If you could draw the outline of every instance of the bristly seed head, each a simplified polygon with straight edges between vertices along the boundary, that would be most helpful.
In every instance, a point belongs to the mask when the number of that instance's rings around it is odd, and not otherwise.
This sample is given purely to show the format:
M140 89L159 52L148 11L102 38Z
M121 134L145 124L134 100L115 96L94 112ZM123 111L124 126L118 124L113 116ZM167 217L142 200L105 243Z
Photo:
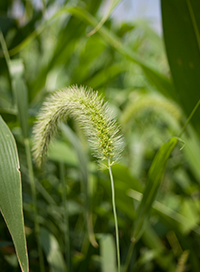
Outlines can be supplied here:
M93 150L94 156L101 161L109 160L113 163L118 159L123 148L123 144L122 137L119 133L119 129L112 117L107 104L103 100L98 94L99 93L82 87L72 86L54 93L44 104L38 117L38 120L33 131L35 135L33 148L35 160L38 166L41 166L46 154L50 140L57 130L58 121L64 119L68 116L75 118L83 129Z

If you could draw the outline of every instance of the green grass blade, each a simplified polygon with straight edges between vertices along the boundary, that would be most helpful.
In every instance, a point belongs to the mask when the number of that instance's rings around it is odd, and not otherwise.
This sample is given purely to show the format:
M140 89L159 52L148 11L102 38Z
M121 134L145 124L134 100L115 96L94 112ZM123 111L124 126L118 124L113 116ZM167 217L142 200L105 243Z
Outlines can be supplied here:
M161 267L162 267L163 271L169 271L169 263L170 265L170 271L175 271L175 265L172 261L170 254L167 254L167 251L165 247L160 238L159 234L157 234L157 231L152 228L150 224L147 222L142 238L142 239L145 243L145 245L151 249L154 254L154 257L155 259Z
M65 264L60 248L59 244L57 240L54 235L53 236L50 232L43 228L41 228L40 231L40 239L45 253L50 267L50 272L66 272L67 270Z
M85 202L85 207L86 219L88 231L89 239L91 243L94 247L97 247L98 245L96 241L95 236L93 230L92 219L91 221L92 215L90 201L90 199L88 187L89 178L88 167L88 159L86 154L78 138L74 132L66 125L63 123L61 123L60 127L64 137L68 140L69 140L71 144L74 148L76 152L78 158L80 170L81 170L82 179L84 184Z
M172 82L164 75L157 71L153 68L147 63L137 54L133 52L133 50L123 44L119 38L112 32L107 29L107 28L103 26L99 29L98 33L106 43L116 49L118 52L131 61L141 66L145 73L148 78L158 90L159 91L165 95L172 98L176 100L176 96ZM88 24L93 25L91 26L96 26L98 22L97 21L92 15L85 10L79 7L74 7L76 8L68 8L67 12L69 12L80 19L80 20L84 21Z
M200 5L200 0L188 1L172 0L166 1L162 0L161 3L162 13L163 31L167 55L173 79L176 87L176 91L179 97L186 114L189 115L200 98L200 76L199 78L200 70L200 19L199 15ZM200 133L200 126L199 122L200 108L199 108L193 118L192 122L199 133Z
M176 225L176 227L178 230L179 231L184 232L185 229L197 233L199 236L200 232L200 227L190 219L187 217L186 217L158 201L155 201L152 206L152 208L163 220L164 218L164 222L170 222L174 229ZM137 201L141 201L142 197L142 195L140 192L133 190L129 190L128 193L128 195L132 198ZM178 229L177 227L178 225Z
M44 264L41 246L40 243L38 234L39 232L39 225L36 204L36 193L34 177L32 162L30 146L30 142L28 138L28 99L27 88L24 81L23 77L24 67L22 61L19 59L15 60L10 60L8 66L11 78L13 91L15 97L15 101L17 105L18 114L18 118L20 123L20 125L24 139L24 143L26 152L27 163L29 171L29 176L34 206L34 216L35 230L37 238L38 247L40 263L40 268L41 272L44 272Z
M90 36L94 34L99 30L109 17L114 8L123 0L111 0L110 4L107 11L101 20L95 28L89 33L88 32L88 36Z
M102 268L102 272L113 272L117 271L116 264L115 247L114 240L112 236L108 234L106 235L102 235L100 239L100 251Z
M144 229L145 223L148 217L153 203L156 197L157 193L158 190L163 177L167 162L171 153L176 145L178 141L178 139L174 137L173 137L166 143L162 145L154 159L151 166L150 171L149 169L148 180L147 185L143 194L143 197L138 208L137 215L135 222L133 236L134 240L138 240L141 236Z
M20 124L23 136L25 139L28 138L28 101L27 88L22 77L23 71L24 68L21 59L16 59L18 60L14 60L10 61L9 68L12 80L12 86L15 98L15 101L17 105L18 113L18 117Z
M21 177L19 167L19 161L15 141L9 129L1 117L0 118L0 171L1 175L0 180L0 206L1 212L4 218L13 240L16 252L21 269L24 272L29 272L28 263L28 258L26 245L23 214L22 207L22 198Z
M192 173L196 179L196 180L200 185L200 169L199 165L200 159L200 140L198 136L198 135L193 128L189 125L187 128L187 134L183 135L183 140L186 144L183 149L184 154L186 157Z
M116 49L118 52L131 61L141 66L145 73L148 78L155 87L163 94L176 100L176 96L173 84L167 77L156 70L148 63L147 63L137 54L133 52L133 50L123 44L119 38L112 32L102 25L98 32L98 33L106 43ZM8 52L10 55L18 53L21 50L30 42L38 36L55 18L64 14L71 14L90 25L96 27L98 23L95 17L92 16L89 12L82 8L78 7L63 7L50 18L43 23L20 44L15 48Z
M77 155L79 162L82 176L85 187L87 188L88 178L88 169L87 165L88 159L78 138L75 134L68 126L63 123L60 126L62 132L64 137L70 142L74 149Z
M130 68L127 62L123 62L125 63L119 63L111 65L100 71L91 78L88 81L87 79L86 85L91 86L95 89L99 88L109 81L110 79L115 77L121 73L125 72Z
M58 140L54 140L54 142L52 143L50 143L48 153L48 158L54 161L58 162L62 162L68 165L69 166L77 167L78 165L78 160L75 152L73 148L72 148L66 143L62 141ZM67 153L67 157L66 155Z
M13 92L15 97L15 101L17 105L18 112L18 116L20 124L24 138L28 138L28 101L27 90L26 86L22 77L24 70L23 64L21 60L22 59L10 60L10 59L8 51L7 46L2 33L0 31L0 40L9 71L11 79Z

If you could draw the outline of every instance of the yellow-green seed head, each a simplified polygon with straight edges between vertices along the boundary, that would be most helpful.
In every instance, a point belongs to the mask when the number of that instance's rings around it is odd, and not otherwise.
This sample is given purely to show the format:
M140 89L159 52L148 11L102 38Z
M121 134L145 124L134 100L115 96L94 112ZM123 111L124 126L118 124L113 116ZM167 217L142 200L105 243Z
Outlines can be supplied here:
M122 150L123 143L121 135L119 135L119 129L112 117L107 104L103 100L98 94L99 93L82 87L72 86L54 93L44 104L38 117L38 120L34 128L34 133L35 135L33 148L35 160L38 166L40 166L45 157L50 140L57 130L58 121L64 119L68 116L75 118L79 123L88 139L93 151L94 155L100 161L109 160L113 162L117 160Z

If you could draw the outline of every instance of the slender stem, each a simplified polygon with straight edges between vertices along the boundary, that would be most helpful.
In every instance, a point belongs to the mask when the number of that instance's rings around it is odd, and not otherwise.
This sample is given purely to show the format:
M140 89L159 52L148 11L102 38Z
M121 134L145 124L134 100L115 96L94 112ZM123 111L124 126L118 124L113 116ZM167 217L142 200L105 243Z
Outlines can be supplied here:
M65 170L64 163L60 163L59 165L60 169L60 177L62 184L62 200L64 211L63 217L64 219L64 232L65 250L65 258L66 262L68 265L68 271L70 272L72 271L71 262L71 258L70 243L69 220L67 202L67 198L65 182Z
M134 247L135 243L134 241L133 241L130 246L128 252L125 263L124 267L123 272L127 272L130 262Z
M42 0L43 8L43 16L45 16L46 9L46 5L45 0Z
M200 34L198 26L197 21L194 14L193 9L189 0L186 0L186 1L190 15L191 20L193 25L193 27L195 34L199 50L200 50Z
M110 159L108 159L109 172L110 176L111 183L112 195L112 202L114 218L115 225L116 237L117 254L118 271L119 272L121 271L120 266L120 254L119 243L119 239L118 224L116 211L115 196L114 184L112 172L111 168Z
M196 111L200 104L200 98L197 103L189 116L186 121L178 137L182 137L181 136L185 130L188 124Z
M36 207L37 201L36 190L34 178L34 174L33 170L31 154L30 143L28 138L24 139L25 148L29 175L31 189L33 204L34 216L34 220L35 230L37 242L39 258L40 268L40 272L45 272L44 261L40 239L39 235L40 233L40 228L38 219L37 206Z
M5 58L8 68L9 68L10 61L10 57L8 52L5 40L3 34L1 30L1 27L0 30L0 41L2 48Z

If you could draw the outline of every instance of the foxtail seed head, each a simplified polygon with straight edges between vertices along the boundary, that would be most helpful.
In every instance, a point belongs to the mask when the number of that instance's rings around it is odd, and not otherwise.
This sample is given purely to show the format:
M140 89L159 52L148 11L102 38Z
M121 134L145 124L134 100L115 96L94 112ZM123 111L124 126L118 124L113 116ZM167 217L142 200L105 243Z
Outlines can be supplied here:
M95 157L101 161L109 160L113 163L118 159L123 148L123 144L122 137L119 133L119 129L115 122L111 116L108 106L98 94L99 93L82 87L72 86L56 92L43 104L41 111L38 117L38 121L34 127L34 133L35 135L33 148L35 160L38 166L41 166L46 154L50 140L57 130L58 122L59 121L66 118L67 116L75 118L83 129L85 134L87 137L91 146Z

